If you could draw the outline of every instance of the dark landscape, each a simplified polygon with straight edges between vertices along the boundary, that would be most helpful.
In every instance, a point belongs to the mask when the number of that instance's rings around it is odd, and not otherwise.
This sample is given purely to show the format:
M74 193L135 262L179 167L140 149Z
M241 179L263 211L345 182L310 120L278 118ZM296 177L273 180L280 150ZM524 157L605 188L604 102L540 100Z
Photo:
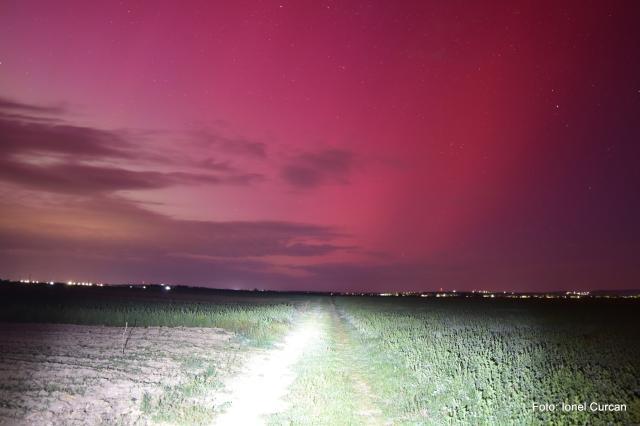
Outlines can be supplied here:
M5 282L1 284L0 415L6 422L82 422L88 413L95 423L139 423L208 424L223 416L229 406L226 393L257 358L267 361L259 368L271 368L266 352L283 350L282 337L297 333L312 337L303 348L292 347L295 377L282 397L285 409L260 412L270 424L305 424L311 416L323 424L439 424L445 422L478 424L553 423L637 423L640 419L640 330L636 324L639 299L615 297L553 298L491 298L450 294L446 297L397 296L393 297L212 290L180 287L167 290L162 286L136 287L93 287ZM599 411L533 412L532 403L554 401L570 404L597 402ZM232 421L259 421L246 412L231 416ZM626 406L616 412L616 400Z

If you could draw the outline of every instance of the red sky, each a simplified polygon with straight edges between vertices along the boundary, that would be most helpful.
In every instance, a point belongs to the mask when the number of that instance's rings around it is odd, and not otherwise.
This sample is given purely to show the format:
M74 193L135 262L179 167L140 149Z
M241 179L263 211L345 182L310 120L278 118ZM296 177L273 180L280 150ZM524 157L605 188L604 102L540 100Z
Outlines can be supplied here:
M640 9L635 2L337 2L309 1L166 2L4 1L0 7L0 269L2 277L117 282L167 282L218 287L337 290L380 290L479 289L516 290L640 288L640 174L639 170L640 52L637 47Z

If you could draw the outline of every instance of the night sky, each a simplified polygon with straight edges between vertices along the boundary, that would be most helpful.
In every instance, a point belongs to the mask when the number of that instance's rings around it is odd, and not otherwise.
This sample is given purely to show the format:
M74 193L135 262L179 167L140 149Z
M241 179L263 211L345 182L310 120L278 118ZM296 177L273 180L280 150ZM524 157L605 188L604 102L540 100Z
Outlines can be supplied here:
M344 290L492 290L619 289L640 287L640 3L631 1L492 2L418 1L93 2L85 1L2 1L0 16L0 277L18 279L159 282L229 288Z

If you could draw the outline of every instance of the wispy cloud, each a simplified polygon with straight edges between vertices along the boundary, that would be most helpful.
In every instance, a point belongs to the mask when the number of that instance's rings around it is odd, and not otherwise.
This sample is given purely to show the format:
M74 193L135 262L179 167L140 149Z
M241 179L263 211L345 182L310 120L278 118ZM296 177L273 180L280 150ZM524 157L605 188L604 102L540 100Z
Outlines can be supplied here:
M303 153L292 158L281 168L281 176L287 183L296 188L301 189L307 189L326 184L346 184L353 167L354 159L353 153L349 151L336 149L327 149L319 151Z
M193 135L200 144L214 148L224 153L244 157L250 157L264 160L267 156L267 147L265 143L240 137L232 137L226 136L216 131L206 129L193 132Z
M117 132L103 130L54 122L34 122L18 120L0 116L0 134L4 142L0 145L0 151L4 156L19 153L50 154L72 155L78 158L101 158L105 157L118 158L130 157L132 146L122 135Z
M264 180L261 174L238 170L227 162L206 158L192 170L193 164L145 152L132 139L132 133L116 130L107 130L67 123L60 116L48 121L41 120L39 114L62 114L65 110L60 107L46 107L21 103L0 98L0 135L3 141L0 147L0 180L45 191L81 194L102 194L122 190L156 189L176 185L248 185ZM122 163L122 166L113 166L113 162ZM11 114L19 110L22 114Z
M13 161L0 161L0 180L14 183L45 191L94 195L122 190L159 189L175 185L222 184L247 185L261 179L261 175L241 175L219 176L181 172L136 171L115 167L92 166L80 164L47 164L39 165Z
M60 105L51 106L37 105L25 103L17 101L2 97L0 97L0 110L5 111L16 111L20 113L35 114L60 114L66 111L64 107Z
M346 237L332 227L301 223L278 221L239 221L223 222L176 219L144 209L126 200L105 197L80 200L68 200L74 207L68 209L63 206L47 206L46 215L44 208L34 207L21 217L20 223L0 221L0 246L5 250L64 251L75 254L79 244L87 252L112 258L153 258L159 263L164 256L175 256L208 259L256 258L270 256L305 257L322 255L349 248L334 242ZM8 207L7 216L16 220L21 214L22 207Z

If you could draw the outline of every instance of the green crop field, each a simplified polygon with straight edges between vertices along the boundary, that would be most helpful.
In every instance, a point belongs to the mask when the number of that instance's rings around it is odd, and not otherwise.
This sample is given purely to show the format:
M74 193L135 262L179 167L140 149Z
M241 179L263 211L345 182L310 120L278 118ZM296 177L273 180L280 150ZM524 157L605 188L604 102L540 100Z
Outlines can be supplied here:
M292 304L284 303L276 304L264 303L255 305L243 303L228 303L212 304L189 302L175 303L138 301L134 302L117 301L103 302L96 300L89 300L81 303L49 304L34 305L26 304L14 304L4 309L0 314L0 320L96 325L144 327L152 326L163 327L217 327L236 332L253 343L263 345L271 342L284 333L292 321L294 309Z
M567 424L640 422L640 333L635 322L637 305L618 303L596 303L589 301L493 301L477 300L429 301L345 298L337 301L338 311L348 325L354 339L370 354L375 354L376 368L370 369L372 382L380 395L380 406L389 418L428 423L512 424L557 422ZM581 411L552 413L533 410L533 403L627 403L627 413Z
M48 289L4 294L0 316L6 335L15 327L22 327L1 345L0 419L23 420L33 413L62 422L75 416L73 403L67 403L59 413L56 404L65 398L89 403L98 388L90 371L104 375L119 370L110 380L126 380L146 386L126 408L119 407L117 398L102 397L110 408L103 411L99 421L129 423L209 424L218 420L225 424L246 420L253 407L263 406L248 418L270 424L487 424L640 424L640 332L636 324L639 304L632 300L591 300L431 299L408 297L343 297L241 293L209 296L117 290L71 290ZM25 363L18 368L41 372L47 360L82 368L82 373L67 369L52 371L56 386L31 373L15 376L15 360ZM33 324L74 324L81 328L55 329L55 343ZM106 336L100 350L88 336ZM40 333L24 344L23 333ZM131 343L119 339L133 332ZM153 381L143 378L156 371Z

